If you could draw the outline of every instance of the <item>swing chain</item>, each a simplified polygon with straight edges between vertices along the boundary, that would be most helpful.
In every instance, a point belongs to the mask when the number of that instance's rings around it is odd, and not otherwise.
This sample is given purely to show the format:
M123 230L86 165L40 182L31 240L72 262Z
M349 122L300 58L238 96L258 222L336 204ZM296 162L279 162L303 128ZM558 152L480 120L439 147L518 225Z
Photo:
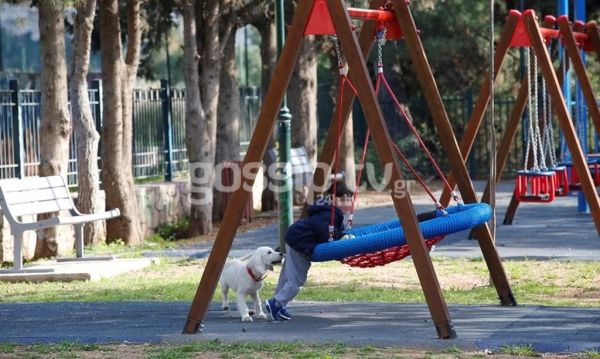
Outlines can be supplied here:
M436 209L441 212L444 216L448 215L448 213L444 206L438 201L436 201L435 204Z
M542 97L543 95L542 104L542 120L544 125L543 142L544 143L543 150L545 154L549 157L550 165L553 168L557 166L557 161L556 156L554 152L554 145L552 119L551 105L551 101L547 92L547 87L546 82L544 78L542 78Z
M549 94L546 95L547 101L547 122L549 141L549 152L553 167L558 166L558 162L554 148L555 148L554 139L553 127L552 120L552 104Z
M457 191L451 191L451 196L458 206L463 205L463 203L459 196L456 192Z
M354 213L353 214L352 212L348 214L348 217L346 229L347 230L353 229L352 228Z
M532 109L531 88L531 49L526 49L525 53L527 77L528 96L527 97L527 115L528 129L525 154L524 159L524 170L528 170L529 154L531 149L533 129L532 120L533 113ZM538 161L535 155L535 150L534 153L534 163Z
M564 44L562 50L562 56L561 63L562 67L563 85L566 86L570 86L570 83L567 72L567 68L569 65L569 61ZM561 151L563 159L568 159L568 150L566 147L566 143L563 136L561 143ZM568 99L563 96L563 100L568 108L569 106Z
M533 122L535 133L534 132L535 148L539 155L539 165L540 169L547 170L546 161L546 157L542 145L542 138L540 129L539 124L539 99L538 72L538 65L537 58L534 52L533 61L533 74L534 84L533 95L535 102L533 110L534 110L534 115Z
M335 35L330 35L330 38L333 43L336 56L337 60L338 68L341 75L346 75L348 71L347 67L345 65L343 60L341 48L339 42L338 36L334 34Z
M384 46L386 42L386 38L387 28L384 26L379 29L376 32L378 61L377 64L377 72L379 73L383 73L383 46Z

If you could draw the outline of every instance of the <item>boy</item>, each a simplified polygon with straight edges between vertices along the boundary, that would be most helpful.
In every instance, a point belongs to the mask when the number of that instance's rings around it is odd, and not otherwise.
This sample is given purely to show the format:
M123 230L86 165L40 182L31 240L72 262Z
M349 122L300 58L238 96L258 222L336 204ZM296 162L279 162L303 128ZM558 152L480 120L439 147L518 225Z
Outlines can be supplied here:
M271 320L290 320L291 316L286 308L288 304L299 292L301 287L305 284L311 263L310 258L316 245L330 241L329 227L331 222L331 196L333 189L333 184L326 192L327 196L319 197L308 209L308 216L290 226L285 238L286 244L286 258L280 274L274 297L265 301L266 313ZM335 194L336 204L334 212L334 226L333 241L343 237L344 223L344 215L351 211L353 192L348 189L342 181L336 183Z

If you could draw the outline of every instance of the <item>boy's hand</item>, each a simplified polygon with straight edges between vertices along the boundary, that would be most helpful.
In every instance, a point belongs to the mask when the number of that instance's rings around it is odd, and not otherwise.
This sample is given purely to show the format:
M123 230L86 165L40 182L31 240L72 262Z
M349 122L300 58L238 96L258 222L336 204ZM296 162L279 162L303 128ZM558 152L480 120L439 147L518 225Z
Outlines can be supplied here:
M355 238L355 236L351 234L347 234L343 235L340 239L342 240Z

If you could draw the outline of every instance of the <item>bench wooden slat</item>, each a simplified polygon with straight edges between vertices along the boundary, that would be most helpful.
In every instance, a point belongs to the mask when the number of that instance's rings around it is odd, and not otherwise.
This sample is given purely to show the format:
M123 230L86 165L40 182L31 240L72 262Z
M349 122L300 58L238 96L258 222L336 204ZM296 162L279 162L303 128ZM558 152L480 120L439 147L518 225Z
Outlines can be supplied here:
M8 205L11 206L15 204L28 203L32 203L41 201L45 201L55 199L59 199L70 198L70 194L68 190L63 186L60 187L40 189L17 191L5 193L5 199Z
M47 177L26 177L22 179L9 179L0 181L0 187L3 193L7 193L21 191L37 189L53 188L64 187L64 179L60 176L51 176Z
M71 200L67 198L63 199L58 199L45 201L41 201L33 203L24 203L9 205L9 212L15 217L26 215L31 215L36 214L56 212L62 210L68 210L73 208Z

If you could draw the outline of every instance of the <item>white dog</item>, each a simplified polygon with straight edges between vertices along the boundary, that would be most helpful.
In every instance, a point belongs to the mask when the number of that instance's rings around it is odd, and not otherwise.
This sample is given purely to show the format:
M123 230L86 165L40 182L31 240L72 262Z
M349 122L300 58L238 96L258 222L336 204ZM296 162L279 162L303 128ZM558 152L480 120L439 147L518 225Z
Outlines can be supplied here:
M222 310L229 310L228 292L229 288L235 291L237 295L237 308L241 316L242 321L253 321L251 315L256 313L258 318L265 318L267 317L262 308L259 292L263 285L263 280L268 270L273 270L273 265L281 263L283 258L283 254L275 251L269 247L260 247L249 254L241 258L232 260L226 262L219 281L222 293ZM250 295L254 301L255 311L250 311L246 303L245 295Z

